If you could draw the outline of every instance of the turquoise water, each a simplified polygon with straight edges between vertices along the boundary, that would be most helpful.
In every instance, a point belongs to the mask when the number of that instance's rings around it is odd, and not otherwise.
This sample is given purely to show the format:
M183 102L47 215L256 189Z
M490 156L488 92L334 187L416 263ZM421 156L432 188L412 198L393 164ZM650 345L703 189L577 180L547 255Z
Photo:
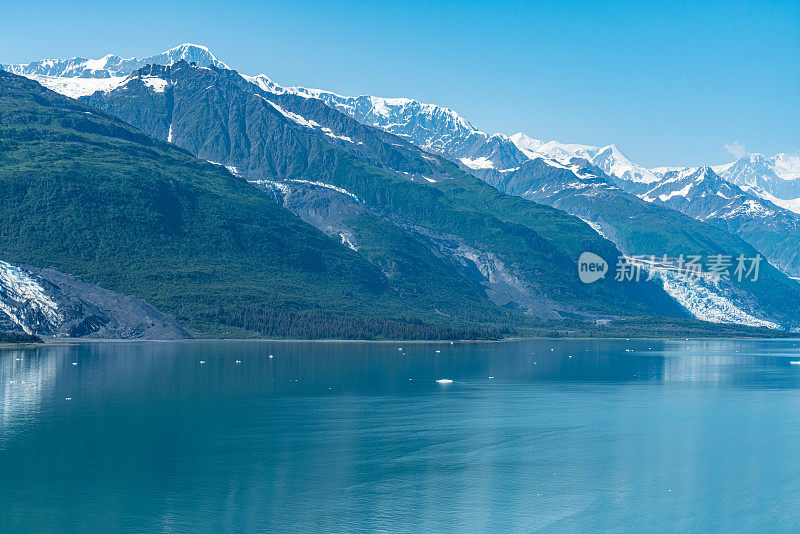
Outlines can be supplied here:
M800 524L800 372L800 341L548 341L466 344L206 342L81 344L32 349L0 348L0 532L292 532L797 531Z

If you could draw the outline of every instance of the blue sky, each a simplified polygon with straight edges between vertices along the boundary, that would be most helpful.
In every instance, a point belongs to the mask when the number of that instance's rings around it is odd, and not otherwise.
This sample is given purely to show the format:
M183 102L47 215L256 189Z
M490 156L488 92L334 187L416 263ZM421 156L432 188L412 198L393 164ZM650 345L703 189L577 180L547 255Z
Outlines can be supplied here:
M339 2L224 2L220 1L172 2L89 2L36 1L7 3L3 8L0 62L24 62L49 57L99 57L111 52L128 57L150 55L186 41L204 44L229 65L247 74L265 73L280 84L323 88L350 95L405 96L453 108L482 130L511 134L521 130L533 137L588 144L615 144L631 158L647 166L718 163L731 159L722 146L740 144L744 150L767 153L798 151L800 140L800 1L782 2L481 2L361 1Z

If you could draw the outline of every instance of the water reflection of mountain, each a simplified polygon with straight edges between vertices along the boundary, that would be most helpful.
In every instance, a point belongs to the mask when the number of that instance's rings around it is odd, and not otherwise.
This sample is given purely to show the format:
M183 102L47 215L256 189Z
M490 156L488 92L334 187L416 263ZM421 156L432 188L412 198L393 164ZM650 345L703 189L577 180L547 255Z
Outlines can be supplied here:
M58 399L70 395L75 401L116 403L124 397L128 403L188 398L248 395L296 395L340 393L346 391L364 395L413 390L443 378L455 380L458 385L481 383L491 377L496 381L549 382L619 382L666 379L665 371L676 373L675 362L664 363L660 355L665 345L662 341L538 340L522 342L494 343L369 343L253 342L89 343L24 351L23 361L16 361L16 351L2 353L4 412L27 411L33 397L41 399L46 388Z
M0 431L0 446L11 434L19 424L34 418L40 412L42 403L46 401L47 392L52 389L56 379L59 358L52 353L61 351L58 349L0 349Z
M663 360L664 368L663 381L695 383L722 383L744 387L752 387L754 382L769 383L770 388L800 388L800 373L786 373L791 368L790 361L800 359L800 344L795 340L690 340L686 341L664 341L665 356Z

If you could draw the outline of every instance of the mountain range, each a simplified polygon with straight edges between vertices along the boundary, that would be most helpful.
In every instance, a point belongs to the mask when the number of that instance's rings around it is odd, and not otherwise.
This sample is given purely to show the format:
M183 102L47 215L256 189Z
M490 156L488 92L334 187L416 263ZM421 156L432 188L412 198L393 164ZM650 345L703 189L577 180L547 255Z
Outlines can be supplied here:
M322 238L359 267L346 267L354 277L319 278L305 300L279 288L263 303L254 294L226 304L225 291L241 291L239 281L229 275L214 296L204 295L206 302L220 302L216 314L187 295L159 295L141 285L109 276L100 266L79 268L72 257L56 263L53 249L26 255L0 241L0 258L31 270L47 266L85 279L88 283L151 303L198 332L217 332L226 327L260 335L273 333L276 310L289 308L298 315L309 308L386 321L394 325L423 324L432 328L495 328L502 325L570 318L595 319L655 315L678 317L689 315L717 322L795 328L800 309L800 286L766 263L757 284L710 280L682 282L665 271L653 270L650 281L620 283L609 277L589 286L578 282L575 267L579 253L590 249L613 265L618 255L764 254L774 266L792 275L796 272L797 215L762 198L767 186L784 196L788 155L767 160L780 171L781 180L750 180L751 170L732 164L716 171L740 178L723 179L712 169L645 169L629 161L614 145L602 148L541 142L523 135L486 135L450 109L403 99L340 96L327 91L281 87L265 76L242 76L220 61L205 47L184 45L141 60L108 55L101 59L44 60L25 65L3 65L4 70L30 78L53 90L82 101L84 120L95 114L104 121L122 119L163 151L171 147L206 161L231 183L242 184L296 221L297 228L315 229L320 237L286 237L293 242L309 243ZM348 294L348 299L329 296L331 286ZM110 126L94 124L88 130L97 135Z

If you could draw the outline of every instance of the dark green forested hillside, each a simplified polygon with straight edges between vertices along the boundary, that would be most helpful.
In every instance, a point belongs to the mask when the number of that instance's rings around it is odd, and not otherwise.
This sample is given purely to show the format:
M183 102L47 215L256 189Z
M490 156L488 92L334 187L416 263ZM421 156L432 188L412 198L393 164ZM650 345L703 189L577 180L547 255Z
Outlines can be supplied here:
M0 331L0 343L41 343L42 340L37 336L24 333L16 332L6 332Z
M172 145L154 139L113 118L41 87L35 82L0 71L0 258L11 263L54 268L116 291L140 297L204 333L216 335L252 335L263 331L246 329L251 323L233 320L252 307L279 309L288 312L317 311L316 323L325 322L325 313L335 311L338 318L352 316L402 320L409 318L436 319L392 288L382 273L362 257L304 223L243 180L234 177L222 167L200 161ZM490 312L493 306L476 293L464 305ZM437 337L444 334L417 333L406 327L409 337ZM347 337L358 337L357 323ZM490 319L498 319L505 313L499 310ZM303 335L293 325L292 335Z

